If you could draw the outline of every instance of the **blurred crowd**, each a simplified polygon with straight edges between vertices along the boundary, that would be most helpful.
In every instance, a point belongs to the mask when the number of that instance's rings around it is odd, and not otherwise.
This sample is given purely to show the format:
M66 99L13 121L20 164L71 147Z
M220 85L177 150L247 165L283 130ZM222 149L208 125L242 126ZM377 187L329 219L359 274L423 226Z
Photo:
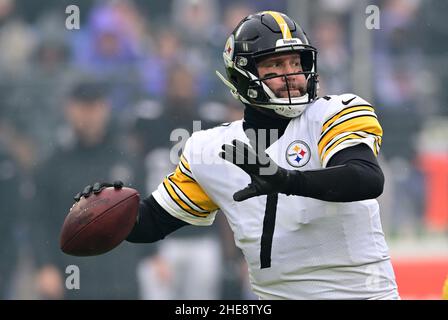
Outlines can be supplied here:
M358 53L351 37L357 28L365 28L364 24L356 26L354 16L367 16L355 0L300 1L307 12L293 12L293 1L181 0L150 1L112 0L105 1L0 0L0 299L252 299L244 264L224 218L220 217L211 228L186 227L159 244L133 245L126 243L106 255L93 258L76 258L63 255L58 246L58 233L75 194L87 184L97 181L122 180L145 196L152 192L164 176L174 168L168 157L173 143L170 134L176 127L193 131L193 121L200 120L202 129L242 118L242 105L234 100L215 75L215 69L223 71L222 52L226 39L241 18L253 12L269 9L286 12L296 19L306 21L304 28L319 52L320 95L353 92L353 58ZM368 32L372 55L364 62L370 65L370 100L374 104L385 132L380 161L386 175L386 189L380 200L384 228L388 237L420 236L435 231L448 231L448 205L437 210L447 209L432 220L426 217L432 180L434 176L433 156L442 158L441 166L447 166L448 148L448 91L447 40L448 32L444 19L448 4L434 0L385 0L368 2L380 7L380 29ZM80 267L81 290L65 290L65 267L72 264ZM80 10L80 29L66 29L66 6L76 4Z

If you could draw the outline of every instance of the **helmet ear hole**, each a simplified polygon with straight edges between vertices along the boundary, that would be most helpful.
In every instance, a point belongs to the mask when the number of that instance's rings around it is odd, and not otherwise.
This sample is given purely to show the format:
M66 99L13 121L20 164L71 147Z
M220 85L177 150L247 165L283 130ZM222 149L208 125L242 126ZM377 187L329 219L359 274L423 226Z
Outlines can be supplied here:
M317 95L317 83L318 81L315 75L310 75L308 80L307 83L307 92L309 96L310 99L315 99Z
M303 71L304 71L308 72L312 70L313 66L313 52L303 51L300 54L301 62Z

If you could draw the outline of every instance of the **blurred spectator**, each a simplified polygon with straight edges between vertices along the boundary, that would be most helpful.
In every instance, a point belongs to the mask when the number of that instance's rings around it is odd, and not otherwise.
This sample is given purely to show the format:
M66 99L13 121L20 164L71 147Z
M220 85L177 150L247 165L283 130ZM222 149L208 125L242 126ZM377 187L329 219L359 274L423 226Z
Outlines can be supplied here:
M352 86L351 79L351 70L349 57L348 44L346 37L346 32L340 18L339 20L336 16L324 16L314 25L314 37L315 41L314 45L318 48L318 70L320 78L320 95L325 95L326 92L335 92L340 93L345 92L349 92Z
M19 198L20 168L13 155L11 150L10 139L5 140L11 136L2 117L0 108L0 194L3 200L0 203L0 254L2 258L0 260L0 299L8 299L12 298L11 280L17 265L19 246L15 233L17 231L19 219Z
M20 17L15 13L15 1L9 0L0 0L0 49L0 70L3 70L0 74L0 79L10 79L25 71L28 64L29 58L36 43L36 40L30 26L24 23Z
M37 284L40 298L49 299L73 298L80 299L130 299L138 297L136 277L136 267L139 256L139 247L125 243L111 253L92 258L77 258L65 255L59 249L59 232L65 217L73 202L72 197L88 183L99 181L113 181L119 179L136 188L140 187L136 179L141 173L125 155L126 150L117 145L114 135L113 124L110 123L111 109L102 86L98 84L86 82L76 85L71 92L65 106L65 111L70 130L63 144L40 169L37 175L38 209L35 213L34 221L37 232L34 236L35 258L38 265ZM62 277L67 266L72 264L80 267L80 290L64 290L64 281ZM146 250L150 250L152 246L146 246Z
M199 94L206 95L209 91L210 86L209 81L210 77L215 77L212 71L215 67L212 63L213 47L217 45L221 46L224 41L217 41L216 36L219 32L220 22L218 18L218 12L219 8L216 0L173 0L171 13L172 15L171 21L182 41L183 50L182 51L183 60L190 69L195 71L196 75L196 79L200 89Z
M425 54L425 65L428 69L426 73L430 76L424 77L421 83L424 87L429 87L430 91L426 96L433 99L430 101L426 100L422 108L426 110L428 103L435 107L434 114L448 116L448 109L447 105L448 97L448 90L444 89L448 86L448 68L447 64L448 44L446 40L448 37L448 30L446 20L446 14L448 11L448 2L433 0L425 0L420 2L420 6L417 12L415 34L414 38L418 45Z
M138 68L143 56L143 49L145 45L145 36L146 26L143 19L131 0L121 1L101 2L89 12L88 25L73 33L72 42L72 49L74 56L73 62L75 67L95 75L108 82L111 101L114 109L121 111L131 104L138 91Z
M164 29L158 32L155 39L154 51L150 51L147 58L143 64L141 70L142 83L144 93L146 93L150 96L161 100L171 88L168 87L168 74L171 67L182 63L184 58L183 53L183 49L180 42L178 34L174 30Z
M197 86L196 75L184 64L177 63L169 66L167 77L167 91L160 104L156 102L147 103L140 103L136 105L137 120L135 127L136 137L138 137L140 148L143 155L157 147L169 147L173 144L170 141L170 134L173 129L178 128L184 128L191 132L194 120L204 120L202 114L199 113L199 108L201 101L198 93L199 89ZM203 122L202 129L209 127L214 124Z
M102 74L112 70L122 69L137 62L141 55L141 35L143 27L140 24L141 18L132 6L132 2L128 1L120 1L116 2L105 2L93 8L89 15L89 19L87 24L87 28L82 28L80 33L73 44L75 63L82 67L89 68L91 72Z

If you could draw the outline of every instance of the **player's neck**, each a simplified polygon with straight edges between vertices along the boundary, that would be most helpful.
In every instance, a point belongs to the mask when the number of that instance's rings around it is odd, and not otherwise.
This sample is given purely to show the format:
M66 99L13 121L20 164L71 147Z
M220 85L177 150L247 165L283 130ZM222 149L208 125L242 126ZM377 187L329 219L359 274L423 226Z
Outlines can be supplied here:
M271 144L271 130L278 130L275 136L274 140L280 138L284 133L291 119L283 119L275 116L275 114L268 113L272 110L266 110L268 112L263 112L264 110L256 109L250 106L246 106L244 113L244 117L243 128L246 132L246 130L251 129L257 131L257 137L258 135L258 130L262 129L266 129L266 148Z
M282 135L284 131L289 123L290 119L285 119L277 117L274 112L270 113L271 110L266 110L266 112L263 112L262 109L256 109L250 106L246 106L244 113L244 126L248 128L257 129L278 129Z

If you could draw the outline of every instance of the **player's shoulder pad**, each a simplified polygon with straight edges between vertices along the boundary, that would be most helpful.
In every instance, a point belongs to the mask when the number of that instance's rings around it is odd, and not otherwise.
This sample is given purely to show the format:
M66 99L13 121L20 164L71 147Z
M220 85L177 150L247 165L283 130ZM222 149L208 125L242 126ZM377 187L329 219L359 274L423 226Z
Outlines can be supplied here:
M328 95L320 98L313 103L310 107L308 111L310 119L313 119L319 121L325 120L330 118L334 115L345 109L352 108L360 106L367 106L373 108L373 106L369 102L357 95L352 93L345 93L347 94L335 95Z
M187 141L185 145L184 152L185 156L192 155L190 156L203 154L208 149L215 149L218 145L220 149L220 147L234 136L233 132L237 129L238 121L234 121L236 122L225 123L209 129L203 130L195 131Z

